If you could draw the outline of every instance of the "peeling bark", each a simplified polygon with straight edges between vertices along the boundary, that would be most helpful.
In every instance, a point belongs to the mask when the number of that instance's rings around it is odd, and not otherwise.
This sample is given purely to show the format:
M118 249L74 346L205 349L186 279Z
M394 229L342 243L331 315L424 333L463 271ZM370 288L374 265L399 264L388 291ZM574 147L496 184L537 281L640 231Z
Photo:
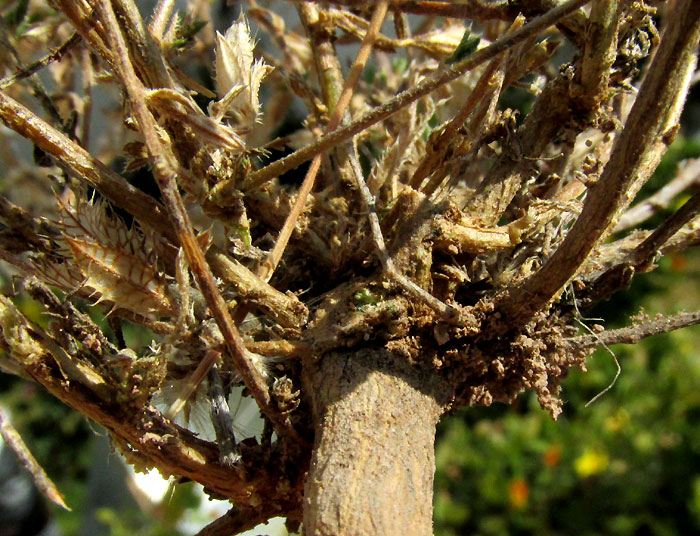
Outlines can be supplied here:
M380 348L365 348L358 351L329 354L319 362L306 367L305 381L311 397L315 419L316 441L305 490L304 509L304 529L306 535L394 535L432 535L432 510L435 426L446 405L449 390L446 383L433 372L423 371L406 363L404 359Z

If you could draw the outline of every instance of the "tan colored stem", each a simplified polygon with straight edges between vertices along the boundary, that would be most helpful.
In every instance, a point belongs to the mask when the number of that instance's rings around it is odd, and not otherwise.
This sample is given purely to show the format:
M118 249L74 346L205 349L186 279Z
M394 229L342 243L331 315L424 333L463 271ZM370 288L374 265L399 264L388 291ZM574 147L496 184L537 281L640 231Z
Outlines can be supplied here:
M163 207L151 197L130 184L120 175L110 169L77 144L19 103L0 91L0 120L10 128L29 140L51 156L73 175L96 189L113 203L130 213L140 222L150 227L173 243L178 241ZM283 326L289 328L299 328L306 320L308 312L298 299L278 291L262 280L241 264L232 260L213 246L207 253L207 259L216 275L234 286L241 298L270 314Z
M570 340L571 346L578 352L585 353L592 352L595 348L604 344L608 345L615 344L635 344L645 338L690 326L700 324L700 312L696 311L688 313L681 313L671 316L657 318L653 321L645 320L634 325L622 328L602 331L602 332L589 335L583 335Z
M608 85L611 69L617 55L617 37L620 20L618 13L618 0L594 0L592 6L588 25L590 34L584 48L581 69L582 104L592 112L607 99Z
M64 497L44 470L31 453L18 432L12 425L8 416L2 406L0 406L0 433L6 445L10 447L17 457L23 467L31 476L35 486L47 499L56 504L69 511L71 510L64 501Z
M624 129L617 141L610 159L600 179L589 191L582 213L562 244L542 268L506 297L498 308L512 320L523 321L545 305L574 275L603 236L614 226L616 217L631 201L634 195L656 167L670 139L666 137L676 126L696 63L696 52L700 35L700 3L692 0L680 0L668 19L668 25Z
M325 135L314 143L251 174L248 179L249 188L254 189L307 161L317 155L345 141L395 113L399 110L461 76L461 75L538 33L587 3L591 0L571 0L554 8L511 34L506 35L487 47L481 49L455 65L441 69L434 77L426 79L415 86L407 90L344 127ZM235 188L235 181L225 181L218 185L212 195L221 198L228 196Z
M311 394L316 430L316 439L311 466L307 477L304 506L304 529L306 534L372 536L380 534L386 536L400 535L425 536L432 535L432 509L435 426L443 409L444 397L448 392L435 375L421 371L383 349L364 348L359 351L326 355L320 362L305 367L306 391Z

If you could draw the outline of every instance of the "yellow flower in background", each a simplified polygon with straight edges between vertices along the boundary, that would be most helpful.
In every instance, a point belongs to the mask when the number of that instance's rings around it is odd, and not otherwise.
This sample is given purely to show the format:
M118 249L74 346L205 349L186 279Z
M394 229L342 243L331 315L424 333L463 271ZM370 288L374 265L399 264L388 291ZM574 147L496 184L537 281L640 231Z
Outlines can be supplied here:
M625 409L621 408L613 415L608 417L605 421L605 425L606 429L612 432L616 432L621 430L624 426L630 419L629 413Z
M574 465L575 471L580 477L585 478L601 473L606 470L609 464L609 457L607 453L596 450L587 449L584 453L575 460Z
M520 509L526 506L529 494L529 488L527 482L521 478L515 478L510 481L508 488L508 493L510 506L515 509Z

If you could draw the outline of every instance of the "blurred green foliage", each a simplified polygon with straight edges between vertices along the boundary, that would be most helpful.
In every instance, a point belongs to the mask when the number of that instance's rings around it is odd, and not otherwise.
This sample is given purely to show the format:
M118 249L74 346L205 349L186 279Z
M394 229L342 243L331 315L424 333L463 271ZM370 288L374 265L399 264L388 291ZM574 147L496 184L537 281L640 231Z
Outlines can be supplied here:
M464 534L495 535L531 534L624 535L640 534L669 535L699 533L700 527L700 360L694 351L700 342L700 329L693 328L657 338L635 347L613 347L623 369L616 386L586 409L585 403L605 388L617 370L610 354L598 351L589 361L589 373L573 372L564 387L565 408L557 423L538 407L534 396L525 396L514 407L468 408L443 421L440 428L436 454L435 534L441 536Z

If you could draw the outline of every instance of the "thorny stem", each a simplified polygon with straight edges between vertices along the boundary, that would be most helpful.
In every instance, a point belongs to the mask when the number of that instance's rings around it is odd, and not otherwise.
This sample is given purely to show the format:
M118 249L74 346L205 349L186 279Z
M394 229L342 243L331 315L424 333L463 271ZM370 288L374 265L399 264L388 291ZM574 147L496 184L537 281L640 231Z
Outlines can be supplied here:
M0 80L0 90L4 90L18 81L31 76L54 61L60 60L62 57L81 41L80 35L74 33L70 38L53 51L19 71L7 77Z
M677 3L654 59L627 121L600 179L589 191L582 213L560 246L543 267L503 299L497 308L510 320L502 326L526 320L556 295L576 272L603 235L610 229L615 217L631 200L632 188L637 187L650 176L664 151L658 144L665 144L665 136L672 132L687 92L690 78L696 63L696 49L700 35L700 3L688 0Z
M323 136L315 142L251 174L248 178L249 189L253 189L258 187L307 161L316 155L336 146L390 116L410 104L514 46L535 35L585 4L591 0L569 0L530 22L515 32L505 35L487 47L478 50L460 62L451 66L443 66L433 78L427 78L415 86L403 92L349 124ZM222 200L229 196L236 188L236 181L223 181L212 190L212 195Z
M232 320L226 304L217 287L216 282L197 241L175 181L175 177L179 167L173 154L161 142L154 119L145 102L144 89L131 64L125 41L109 0L100 0L95 5L106 28L111 45L116 52L115 60L132 105L134 114L148 149L154 173L177 236L184 250L191 270L219 328L238 372L265 415L276 425L278 432L301 443L305 442L293 428L290 421L276 409L265 379L250 358L240 335Z
M369 27L346 80L340 95L327 124L326 134L336 130L350 102L353 92L368 59L387 12L389 0L380 0L373 13ZM308 196L312 189L322 161L322 153L318 153L313 160L302 184L294 205L283 226L273 248L257 273L265 282L270 279L281 259L299 217L303 211Z

